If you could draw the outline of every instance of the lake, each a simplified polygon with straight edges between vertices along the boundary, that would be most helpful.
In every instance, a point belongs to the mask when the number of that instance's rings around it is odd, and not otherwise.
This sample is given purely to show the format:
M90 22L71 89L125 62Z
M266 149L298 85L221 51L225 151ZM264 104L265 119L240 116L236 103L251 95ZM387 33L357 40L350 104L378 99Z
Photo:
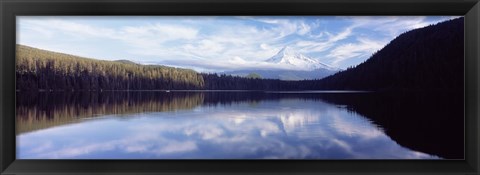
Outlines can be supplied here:
M33 93L17 92L17 137L17 159L464 159L463 94L453 93L404 93L400 94L361 92L344 92L340 91L322 92L315 91L301 92L212 91L211 91L139 91L135 92L37 92Z

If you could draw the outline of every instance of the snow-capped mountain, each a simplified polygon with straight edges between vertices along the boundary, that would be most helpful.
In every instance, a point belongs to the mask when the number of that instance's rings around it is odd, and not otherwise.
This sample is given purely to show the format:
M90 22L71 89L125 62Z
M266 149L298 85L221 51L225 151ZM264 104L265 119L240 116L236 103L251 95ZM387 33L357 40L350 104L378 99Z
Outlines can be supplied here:
M280 50L277 54L270 58L266 60L266 62L271 63L279 64L285 66L285 68L287 68L300 69L305 71L309 71L317 69L324 69L334 71L339 71L340 69L320 62L314 59L297 52L291 48L287 46L286 46Z
M275 55L264 61L272 65L272 69L250 69L231 71L222 73L238 76L247 76L248 74L255 73L259 75L263 78L273 79L290 80L299 80L316 79L320 79L333 74L341 70L341 69L322 63L314 59L297 52L289 47L284 47Z

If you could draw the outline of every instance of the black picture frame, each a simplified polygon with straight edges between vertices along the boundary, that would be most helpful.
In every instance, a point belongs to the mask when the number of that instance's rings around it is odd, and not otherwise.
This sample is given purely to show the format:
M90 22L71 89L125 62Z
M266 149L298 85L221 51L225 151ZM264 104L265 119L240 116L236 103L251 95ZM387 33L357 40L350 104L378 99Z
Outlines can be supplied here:
M478 84L479 80L480 36L480 4L478 0L329 0L208 0L201 1L189 0L50 0L0 0L0 39L0 146L0 174L91 174L95 173L106 174L212 174L216 173L229 174L277 174L281 173L294 174L369 174L373 173L388 174L479 174L480 170L479 120L478 111L479 91ZM15 160L15 64L16 26L15 17L19 15L171 15L458 15L465 16L465 151L465 160L308 160L154 160Z

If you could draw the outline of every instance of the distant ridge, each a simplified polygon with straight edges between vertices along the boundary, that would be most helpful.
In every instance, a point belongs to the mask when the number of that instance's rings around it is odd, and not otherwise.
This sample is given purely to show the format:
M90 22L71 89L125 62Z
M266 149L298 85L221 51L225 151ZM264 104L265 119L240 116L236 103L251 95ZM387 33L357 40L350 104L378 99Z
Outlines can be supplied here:
M134 62L129 60L115 60L115 62L123 63L128 64L138 64Z

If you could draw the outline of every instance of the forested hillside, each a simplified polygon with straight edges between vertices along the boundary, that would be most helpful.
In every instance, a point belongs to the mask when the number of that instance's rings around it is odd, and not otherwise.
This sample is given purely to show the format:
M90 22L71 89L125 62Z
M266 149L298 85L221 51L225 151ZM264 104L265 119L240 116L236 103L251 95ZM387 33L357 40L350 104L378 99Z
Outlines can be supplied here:
M378 90L463 90L464 68L464 17L409 31L400 35L366 61L353 68L346 70L325 78L320 81L316 82L314 86L324 89L345 89Z
M16 69L17 83L17 89L22 90L131 90L154 89L200 89L204 87L203 77L193 70L175 68L163 66L143 65L137 64L127 61L106 61L90 59L71 55L47 51L21 45L17 45L17 65Z

